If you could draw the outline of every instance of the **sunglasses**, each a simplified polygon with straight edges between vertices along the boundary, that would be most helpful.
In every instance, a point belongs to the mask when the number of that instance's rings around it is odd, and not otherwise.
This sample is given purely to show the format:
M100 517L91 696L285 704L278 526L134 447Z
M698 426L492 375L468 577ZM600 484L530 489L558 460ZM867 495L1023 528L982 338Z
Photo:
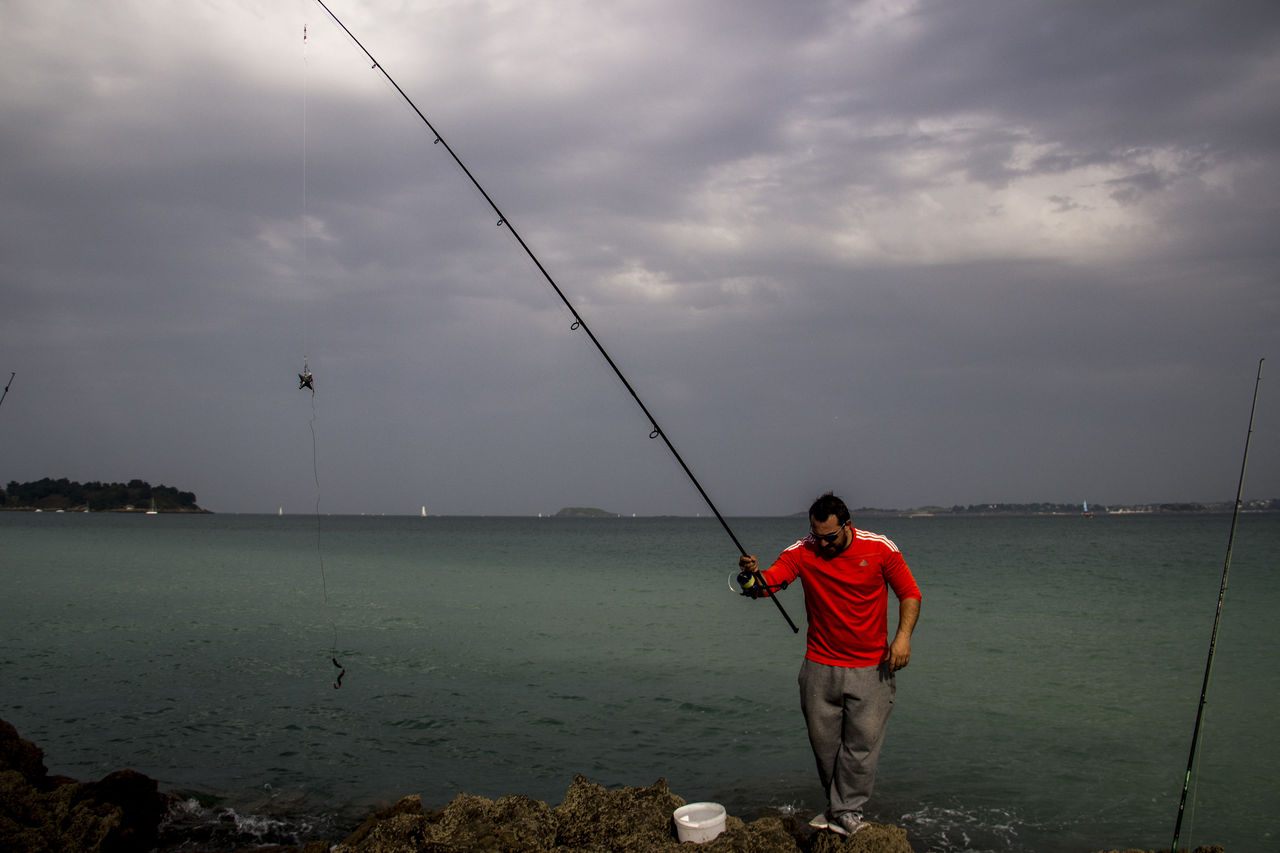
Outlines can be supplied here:
M843 529L843 525L832 533L826 534L818 534L811 531L811 535L816 540L824 544L834 544L842 534Z

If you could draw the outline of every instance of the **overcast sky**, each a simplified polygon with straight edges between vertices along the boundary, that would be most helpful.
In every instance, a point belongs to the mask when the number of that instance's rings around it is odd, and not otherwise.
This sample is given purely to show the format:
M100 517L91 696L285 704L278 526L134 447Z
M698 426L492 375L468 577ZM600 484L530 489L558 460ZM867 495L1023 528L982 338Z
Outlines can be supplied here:
M1231 500L1235 493L1257 365L1280 335L1280 4L1265 2L784 2L780 0L329 0L333 9L442 134L530 245L725 515L792 514L831 488L856 508L1038 501L1112 503ZM0 0L0 380L17 373L0 411L0 479L146 480L189 490L215 512L313 512L358 513L529 514L586 504L628 514L707 514L707 507L633 399L505 227L394 88L313 0L115 0ZM1265 367L1244 496L1280 497L1280 359ZM305 361L314 373L315 395L296 386Z

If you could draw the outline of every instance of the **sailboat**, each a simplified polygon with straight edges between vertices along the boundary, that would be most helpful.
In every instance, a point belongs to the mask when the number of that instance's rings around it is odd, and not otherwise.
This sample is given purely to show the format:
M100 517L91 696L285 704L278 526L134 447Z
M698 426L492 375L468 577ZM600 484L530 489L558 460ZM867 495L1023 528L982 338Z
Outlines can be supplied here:
M421 509L421 517L426 517L427 515L425 507L425 505L423 505Z
M146 510L145 514L150 515L157 515L158 511L156 510L154 498L152 498L150 502L150 509Z
M1083 501L1083 509L1082 513L1084 517L1092 517L1093 513L1088 509L1087 501Z

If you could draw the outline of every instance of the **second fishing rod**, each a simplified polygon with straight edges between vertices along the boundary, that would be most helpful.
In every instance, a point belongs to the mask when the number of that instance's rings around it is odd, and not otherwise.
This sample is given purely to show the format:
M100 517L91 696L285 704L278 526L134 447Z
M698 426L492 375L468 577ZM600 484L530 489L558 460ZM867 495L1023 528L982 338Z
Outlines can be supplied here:
M557 283L497 204L437 129L373 55L322 0L315 0L318 4L368 58L374 69L379 71L434 135L434 143L443 147L496 214L498 227L506 227L575 319L571 328L585 332L597 350L635 401L651 424L650 438L661 438L671 453L742 555L748 554L723 516L667 435L621 370ZM793 631L800 631L770 589L767 594Z

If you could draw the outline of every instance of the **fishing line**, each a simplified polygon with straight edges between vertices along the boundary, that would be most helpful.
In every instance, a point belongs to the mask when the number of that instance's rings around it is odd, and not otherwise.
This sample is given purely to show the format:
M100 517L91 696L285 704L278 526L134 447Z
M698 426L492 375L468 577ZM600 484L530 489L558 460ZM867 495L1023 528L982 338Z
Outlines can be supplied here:
M6 384L1 394L0 392L0 404L1 406L9 390L14 378L16 377L16 372L11 372L10 380Z
M315 486L315 499L314 508L316 537L315 542L317 559L321 576L323 608L329 620L332 633L330 656L332 664L339 671L333 684L334 689L340 689L346 670L337 658L337 624L327 595L327 580L322 543L321 485L318 470L318 446L316 423L318 417L314 377L309 367L308 358L304 356L303 372L299 374L299 390L307 389L311 390L311 416L309 421L312 449L313 477ZM308 57L308 26L304 22L302 34L303 86L302 121L302 175L301 198L302 202L301 265L304 280L309 271L308 258L308 242L307 169L308 159L307 136L307 122L309 66ZM309 345L311 336L310 306L304 313L306 317L306 328L304 333Z
M372 54L322 0L315 0L369 59L374 69L379 71L434 135L434 144L442 146L488 204L497 218L496 227L505 226L572 315L574 321L569 328L583 331L635 401L651 424L650 440L660 437L742 555L748 554L725 519L648 408L586 322L508 218L436 128ZM795 633L799 630L771 590L766 593Z
M1203 680L1193 732L1190 751L1180 799L1171 848L1171 853L1176 853L1193 770L1211 676L1220 624L1238 518L1241 504L1243 486L1263 365L1266 359L1260 359L1258 367L1249 420L1221 581Z
M315 514L316 518L316 549L322 584L323 605L330 622L332 637L330 649L332 663L339 671L333 686L334 689L340 689L346 670L337 658L337 624L327 594L327 579L322 548L321 495L318 471L318 459L315 423L317 417L313 389L311 427L313 455L313 471L316 487Z
M321 490L318 468L318 445L315 425L318 417L315 397L314 378L304 358L304 372L299 375L299 389L307 388L311 390L311 417L309 423L312 442L313 474L316 492L314 510L316 525L316 551L322 584L322 594L323 606L329 619L332 632L332 639L330 650L332 663L339 672L333 685L334 689L340 689L346 670L337 658L337 625L331 609L327 593L327 576L324 561L322 542Z

